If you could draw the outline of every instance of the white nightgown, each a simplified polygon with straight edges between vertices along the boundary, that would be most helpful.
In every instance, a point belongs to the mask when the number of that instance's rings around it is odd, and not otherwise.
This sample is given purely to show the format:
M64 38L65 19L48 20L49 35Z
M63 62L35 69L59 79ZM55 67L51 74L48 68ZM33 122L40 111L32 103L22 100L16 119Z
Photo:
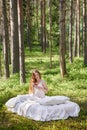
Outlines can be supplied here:
M80 109L79 105L77 103L73 102L71 102L69 98L65 96L45 96L44 92L42 90L38 89L40 87L43 87L42 83L45 81L41 80L38 85L38 87L37 89L35 86L34 89L34 94L31 94L19 95L8 100L5 105L7 106L8 110L13 111L11 112L17 113L17 114L28 118L31 119L39 121L48 121L52 120L67 119L69 117L77 117L79 113Z

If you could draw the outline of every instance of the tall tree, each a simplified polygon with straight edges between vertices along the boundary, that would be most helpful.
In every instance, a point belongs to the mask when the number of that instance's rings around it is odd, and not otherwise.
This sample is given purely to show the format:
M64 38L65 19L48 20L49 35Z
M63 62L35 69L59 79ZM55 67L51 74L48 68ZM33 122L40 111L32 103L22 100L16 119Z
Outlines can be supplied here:
M40 0L40 4L41 16L40 29L40 34L41 42L40 40L41 44L41 48L43 52L43 2L44 1Z
M86 0L83 0L83 48L84 60L84 64L87 65L87 49L86 36L86 21L87 23L86 18Z
M73 57L77 56L77 18L76 13L77 7L75 7L74 12L74 39L73 52ZM76 4L76 0L73 4L73 8Z
M70 17L69 30L69 56L70 62L71 64L73 60L72 53L72 11L73 13L72 9L73 5L73 0L70 0Z
M66 68L65 55L65 0L60 0L60 67L61 75L63 78L66 73Z
M1 43L0 43L0 78L2 76L2 60L1 60L1 57L2 57ZM1 40L1 39L0 39ZM0 42L1 42L1 41Z
M27 0L27 22L28 34L28 44L30 51L32 50L32 46L31 35L31 14L30 16L31 12L30 8L31 4L31 0Z
M2 18L1 20L2 16L2 8L0 11L0 78L2 75L2 59L1 61L2 57L1 59L2 55L2 44L1 46L2 38L2 29L3 31L2 27L3 29ZM0 2L0 9L1 7L1 0Z
M8 54L8 49L9 39L8 26L7 14L6 7L6 0L2 0L1 2L2 6L2 10L3 24L3 44L4 58L4 68L5 78L8 78L9 76L9 67Z
M46 0L43 0L43 52L46 53Z
M50 25L49 32L49 41L50 53L50 68L52 68L52 34L51 36L52 30L52 20L51 15L52 17L51 12L51 4L52 4L50 0L48 1L49 3L48 2L49 8L49 27Z
M1 4L1 0L0 2L0 23L1 23L2 11Z
M77 6L76 4L77 8L77 56L80 57L80 0L77 0Z
M46 1L45 0L41 0L40 2L41 8L41 40L42 52L44 52L45 54L46 50L46 11L45 13L46 9Z
M24 54L24 43L23 30L23 0L17 0L18 10L18 25L19 39L19 54L20 58L19 56L20 66L20 84L25 83L26 82L25 75L25 64L24 59L25 61Z
M39 18L38 20L39 14L39 0L36 0L36 18L37 28L37 32L36 30L37 34L37 40L39 43Z
M19 72L19 47L18 32L18 22L17 7L17 0L10 0L10 20L11 34L10 40L11 44L10 42L11 48L11 55L12 69L12 73L16 73Z

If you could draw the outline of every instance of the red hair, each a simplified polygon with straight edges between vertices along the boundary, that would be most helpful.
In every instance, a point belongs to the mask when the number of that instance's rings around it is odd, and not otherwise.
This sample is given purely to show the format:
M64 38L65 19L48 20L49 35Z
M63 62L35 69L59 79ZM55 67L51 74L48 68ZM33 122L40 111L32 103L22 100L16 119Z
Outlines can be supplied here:
M39 71L38 70L34 70L32 73L31 80L30 80L29 93L33 93L33 84L37 83L37 79L35 77L36 72L39 76L41 80L41 75Z

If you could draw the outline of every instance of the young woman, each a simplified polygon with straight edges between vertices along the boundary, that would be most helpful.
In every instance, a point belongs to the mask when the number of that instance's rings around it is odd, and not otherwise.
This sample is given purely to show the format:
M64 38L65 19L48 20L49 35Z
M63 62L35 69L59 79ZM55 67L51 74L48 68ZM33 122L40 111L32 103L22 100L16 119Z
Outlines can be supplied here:
M41 121L48 121L53 120L66 119L71 116L72 117L77 117L79 113L80 109L79 105L77 103L73 102L71 102L69 98L65 96L48 96L44 95L48 92L48 89L44 80L42 80L40 72L38 70L34 70L32 73L30 84L29 90L29 94L21 95L19 95L10 99L6 102L7 109L13 112L18 114L19 115L27 117L30 119Z
M31 93L36 96L41 98L45 96L45 93L49 92L48 91L48 87L47 89L46 82L45 81L41 79L41 75L39 71L38 70L34 70L32 73L32 75L29 89L29 94L31 94Z

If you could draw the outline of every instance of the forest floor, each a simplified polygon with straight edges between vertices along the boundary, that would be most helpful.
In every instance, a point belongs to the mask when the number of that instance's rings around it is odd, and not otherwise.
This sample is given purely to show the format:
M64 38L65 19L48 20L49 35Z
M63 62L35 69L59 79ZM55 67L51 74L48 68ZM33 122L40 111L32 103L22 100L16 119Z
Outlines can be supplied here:
M67 75L63 78L61 77L60 72L59 58L57 50L53 52L52 64L52 68L50 68L50 62L49 53L43 54L42 52L35 50L34 50L31 52L30 53L28 49L26 49L25 58L26 79L26 83L22 85L20 85L19 80L19 74L11 75L10 78L5 80L4 77L0 78L0 130L87 130L87 68L83 63L83 58L75 58L72 64L70 64L68 58L66 58L66 63ZM12 97L13 97L19 94L24 94L28 93L29 82L31 74L31 73L33 69L39 69L42 75L42 77L47 83L47 84L49 91L47 94L48 95L64 95L70 97L71 100L79 104L80 108L80 112L78 117L69 117L68 119L64 120L51 121L47 122L35 121L18 115L10 112L7 109L5 105L6 101Z

